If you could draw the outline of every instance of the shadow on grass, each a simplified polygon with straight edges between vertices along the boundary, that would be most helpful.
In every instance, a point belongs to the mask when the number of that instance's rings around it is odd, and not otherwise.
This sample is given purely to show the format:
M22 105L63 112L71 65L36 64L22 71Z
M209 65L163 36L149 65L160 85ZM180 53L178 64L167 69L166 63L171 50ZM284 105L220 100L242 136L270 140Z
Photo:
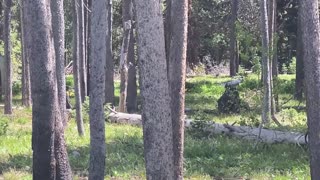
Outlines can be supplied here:
M13 155L15 156L11 156L4 162L0 162L0 174L2 174L5 172L11 170L9 169L13 169L30 172L31 174L32 166L32 157L28 155Z

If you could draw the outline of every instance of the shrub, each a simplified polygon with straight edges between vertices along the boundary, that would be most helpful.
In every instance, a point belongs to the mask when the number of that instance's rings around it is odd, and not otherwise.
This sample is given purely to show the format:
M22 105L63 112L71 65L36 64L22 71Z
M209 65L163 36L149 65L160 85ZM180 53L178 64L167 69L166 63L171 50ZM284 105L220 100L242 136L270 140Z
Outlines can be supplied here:
M0 122L0 136L5 135L7 131L8 127L8 121L3 119L1 119Z
M13 95L17 95L21 93L22 86L20 81L14 81L12 85L12 91Z

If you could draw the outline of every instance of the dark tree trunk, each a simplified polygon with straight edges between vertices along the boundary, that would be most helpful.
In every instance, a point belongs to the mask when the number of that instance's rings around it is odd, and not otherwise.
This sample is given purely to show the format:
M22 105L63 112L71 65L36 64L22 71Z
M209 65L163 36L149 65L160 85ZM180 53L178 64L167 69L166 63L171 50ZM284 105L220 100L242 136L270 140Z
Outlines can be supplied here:
M318 0L310 0L306 1L300 1L301 15L302 38L303 40L304 59L306 84L307 106L307 113L308 125L309 137L310 159L310 163L311 179L319 179L320 175L320 138L319 134L320 128L320 113L319 109L320 99L320 48L319 50L320 42L320 29L318 4Z
M30 60L31 87L33 104L32 111L32 139L33 161L33 179L38 180L72 179L68 161L67 154L63 138L63 131L58 96L57 80L55 59L54 44L52 36L52 26L50 6L50 1L30 0L24 2L23 11L26 22L25 27L25 31L29 37L25 40L26 51Z
M92 2L91 27L91 48L92 52L91 56L91 60L90 87L90 159L89 176L89 180L103 180L104 178L106 153L105 134L104 100L105 76L105 72L107 48L107 36L112 35L105 32L108 32L108 9L108 3L104 0L96 0Z
M108 0L107 3L107 20L108 24L107 35L107 44L106 63L106 69L105 76L106 74L105 83L105 103L109 103L114 104L114 65L112 51L112 18L113 20L112 13L112 0Z
M183 179L183 160L184 138L184 129L185 89L186 63L187 40L188 18L188 0L176 0L172 1L171 8L171 37L169 61L169 87L171 98L171 108L172 122L173 142L174 164L174 179Z
M172 134L172 122L170 104L170 97L168 84L166 60L163 18L160 1L152 1L152 3L147 3L143 0L135 0L135 5L137 24L137 34L138 46L140 90L142 99L142 117L143 125L144 147L144 153L146 169L146 179L174 179L173 143Z
M83 103L85 101L87 93L87 79L86 62L85 58L86 56L85 51L86 53L85 44L85 30L84 7L84 0L78 0L78 10L79 16L78 14L79 22L78 20L79 26L79 59L80 85L81 91L80 89L81 97L81 102Z
M25 28L26 24L25 23L26 21L24 16L23 7L23 1L21 1L20 14L21 20L20 18L21 24L21 44L22 70L22 105L28 107L30 107L32 103L31 98L31 91L30 72L29 61L28 54L26 49L27 49L25 45L25 41L27 41L27 37L28 38L25 32Z
M87 22L87 42L86 53L87 73L87 96L89 96L90 92L90 59L91 37L90 38L91 30L91 15L92 4L92 0L87 0L87 6L88 10L86 11L91 11L86 13L88 13Z
M5 48L4 46L5 56L5 97L4 114L12 114L12 71L11 52L11 40L10 36L11 28L11 16L12 0L4 0L5 4L4 15L4 40Z
M84 135L84 130L82 114L82 106L81 101L82 103L81 96L80 73L79 50L80 52L79 37L80 35L78 23L79 17L78 19L79 14L78 10L80 9L77 7L80 1L78 0L74 0L73 5L73 67L74 85L76 104L76 119L78 130L79 135L82 136Z
M128 79L127 98L127 110L129 113L133 113L137 111L137 87L136 68L137 64L135 60L135 49L134 51L135 42L134 33L132 28L131 32L129 45L128 54Z
M237 69L236 64L237 66L236 59L237 48L236 41L236 24L237 18L238 4L238 0L231 0L231 13L230 30L231 31L230 34L230 76L235 76L237 72Z
M304 85L304 67L303 56L304 58L303 49L302 28L301 15L302 15L301 8L299 8L298 11L298 19L297 38L297 43L296 62L296 70L295 89L295 97L297 100L301 100L303 99Z
M164 28L165 26L165 43L166 57L167 71L169 77L169 67L170 65L169 60L170 52L171 34L171 10L172 0L166 0L166 4L165 19Z
M122 9L123 29L123 40L121 49L120 60L120 88L119 107L119 111L122 112L126 112L127 110L126 100L127 96L127 92L128 74L128 65L127 67L128 61L128 52L130 40L131 31L132 13L132 2L131 0L127 0L122 2Z
M65 67L64 63L65 55L64 57L65 45L65 32L64 17L63 0L56 0L51 2L52 25L54 41L55 52L56 62L56 69L57 79L58 93L59 103L61 110L62 118L62 122L64 126L67 124L66 113L66 92L65 71Z

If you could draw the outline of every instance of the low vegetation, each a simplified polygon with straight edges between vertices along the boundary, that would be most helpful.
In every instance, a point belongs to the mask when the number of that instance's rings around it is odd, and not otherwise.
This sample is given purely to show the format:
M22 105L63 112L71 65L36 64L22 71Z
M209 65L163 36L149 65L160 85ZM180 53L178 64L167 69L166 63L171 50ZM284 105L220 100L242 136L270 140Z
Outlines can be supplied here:
M187 131L185 145L185 175L186 179L282 179L310 179L309 174L308 149L299 145L277 144L270 145L260 144L255 148L252 142L221 135L217 136L196 131ZM217 109L217 101L224 91L223 83L231 79L227 77L213 77L209 76L197 77L189 77L186 86L186 104L189 117L196 120L203 120L242 125L256 126L260 121L261 93L259 89L260 81L256 75L248 75L238 88L244 105L241 109L241 114L230 114L226 115L220 114ZM17 180L32 179L31 123L31 110L16 107L14 115L10 116L0 115L0 179ZM108 124L106 131L107 142L106 179L145 179L142 132L141 128L124 125ZM292 75L281 75L277 81L281 82L278 87L280 111L277 115L278 120L285 126L280 129L305 132L306 128L306 118L304 109L305 103L296 101L292 97L292 89L294 84ZM85 124L86 136L81 138L77 136L76 124L72 118L66 130L66 139L70 161L76 180L88 176L89 148L89 126L87 120ZM279 128L274 123L267 128Z

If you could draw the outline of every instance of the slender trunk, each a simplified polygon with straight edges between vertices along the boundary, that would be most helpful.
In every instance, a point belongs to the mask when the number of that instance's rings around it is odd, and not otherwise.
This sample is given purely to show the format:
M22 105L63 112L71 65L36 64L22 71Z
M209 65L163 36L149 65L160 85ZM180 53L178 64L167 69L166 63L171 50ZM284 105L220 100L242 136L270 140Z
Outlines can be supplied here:
M91 48L92 52L91 57L91 62L90 85L90 159L89 176L89 180L104 180L105 164L106 151L105 136L105 125L104 108L104 104L105 72L107 48L107 36L111 35L105 32L108 32L108 3L104 0L96 0L92 2L91 31Z
M74 86L76 105L76 119L78 131L79 135L82 136L84 135L84 130L82 114L81 93L80 81L79 53L80 49L79 42L79 37L80 35L78 23L79 18L78 17L79 13L78 12L79 8L77 7L79 4L79 0L74 0L73 5L73 54L73 66Z
M23 1L21 1L20 14L21 20L20 18L21 24L21 43L22 67L22 105L28 107L30 107L32 103L31 102L31 90L30 73L29 60L27 52L27 49L25 45L26 39L28 38L25 32L25 25L26 27L23 9Z
M297 38L297 43L296 62L296 71L295 90L295 97L297 100L301 100L303 99L304 85L304 67L303 56L304 56L303 52L303 48L302 29L302 25L301 18L302 13L301 12L301 8L299 8L298 11L298 19Z
M320 126L320 113L319 109L320 99L320 49L318 48L320 45L320 31L319 12L318 8L319 4L318 0L309 0L307 1L300 1L301 15L301 21L304 56L303 58L305 67L306 88L307 102L307 114L308 124L309 138L310 160L310 169L311 179L319 180L320 174L320 138L319 134Z
M236 68L237 70L236 64L237 66L236 59L236 22L237 18L238 4L238 0L232 0L231 3L231 13L230 30L231 31L230 34L230 76L235 76L236 74Z
M64 63L65 55L64 57L65 46L64 48L65 42L65 32L64 19L63 0L56 0L53 2L51 2L52 26L53 31L54 43L56 59L56 67L57 79L58 93L59 103L62 115L62 122L64 126L67 124L66 111L66 90L65 73L64 69L65 67Z
M124 1L123 0L122 6L123 32L124 32L122 45L121 49L120 60L120 76L121 80L120 85L119 109L120 112L126 112L127 110L126 100L127 96L128 73L128 65L127 67L128 61L128 52L131 32L132 10L132 1L128 0Z
M107 43L106 63L106 69L105 76L106 74L105 83L105 103L109 103L114 104L114 67L112 51L112 18L113 20L112 13L112 0L108 0L107 3L107 20L108 24L107 35L107 39L106 43Z
M85 46L85 37L84 10L84 0L78 0L78 8L79 28L79 59L80 85L81 91L80 89L81 97L81 101L82 103L85 101L87 93L87 87L86 64L85 55L86 57L85 51L86 53Z
M174 179L183 179L183 160L184 138L184 129L185 89L186 63L187 41L188 15L188 0L176 0L172 1L171 8L171 40L170 44L169 67L169 86L171 98L172 125L173 139L174 166Z
M269 52L269 42L268 23L267 4L267 0L261 0L261 22L262 42L262 62L263 68L262 68L264 91L263 99L262 116L262 121L264 124L270 122L271 112L271 86L270 77L271 77L270 73Z
M5 99L4 114L12 114L12 71L11 52L11 40L10 36L11 28L11 14L12 0L4 0L5 4L4 17L4 39L5 45L4 49L5 53Z
M152 1L152 3L147 3L143 0L135 0L135 5L137 24L139 68L140 89L142 100L142 114L144 143L144 153L147 179L174 179L174 172L172 128L172 122L170 104L170 100L167 73L163 19L160 1Z
M165 25L164 23L165 29L165 44L166 56L167 72L169 76L169 68L170 64L169 61L170 51L171 35L171 17L171 8L172 0L166 0L166 6L165 21Z
M134 51L135 42L134 33L132 28L131 32L129 45L128 54L128 79L127 98L127 110L129 113L133 113L137 111L137 85L136 70L136 66L137 64L135 60L135 49Z
M87 79L87 96L89 96L90 92L90 57L91 37L90 38L91 30L91 18L92 0L87 0L88 16L87 19L87 42L86 53L87 73L86 71Z

